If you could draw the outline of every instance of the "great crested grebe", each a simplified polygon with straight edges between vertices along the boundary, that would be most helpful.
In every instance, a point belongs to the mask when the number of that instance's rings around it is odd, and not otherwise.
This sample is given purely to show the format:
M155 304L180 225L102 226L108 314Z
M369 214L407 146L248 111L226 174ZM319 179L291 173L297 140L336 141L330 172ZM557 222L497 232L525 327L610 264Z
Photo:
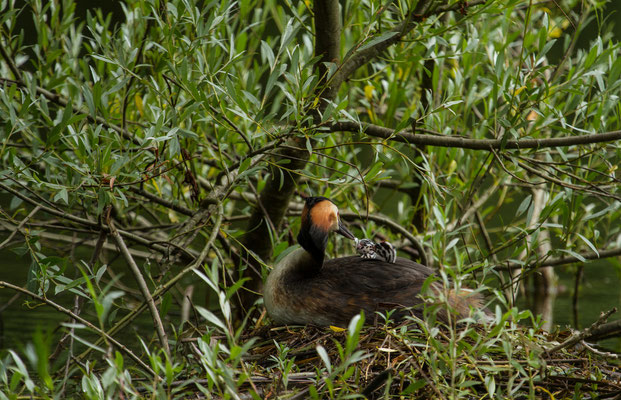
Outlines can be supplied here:
M325 197L308 197L305 202L301 217L301 228L297 238L301 247L288 254L276 265L267 278L264 288L264 303L270 317L278 324L303 324L347 326L351 318L363 310L368 317L372 317L376 311L383 311L401 308L392 316L399 318L412 313L422 317L422 309L403 310L403 308L419 305L423 302L419 295L425 280L435 273L430 268L398 256L392 263L382 258L364 258L358 255L324 260L328 236L332 231L354 241L355 237L341 222L337 206ZM457 295L449 295L449 304L456 309L460 317L468 316L469 306L481 308L480 299L467 290ZM446 313L438 312L439 319L446 320ZM440 287L433 282L432 287L439 291Z

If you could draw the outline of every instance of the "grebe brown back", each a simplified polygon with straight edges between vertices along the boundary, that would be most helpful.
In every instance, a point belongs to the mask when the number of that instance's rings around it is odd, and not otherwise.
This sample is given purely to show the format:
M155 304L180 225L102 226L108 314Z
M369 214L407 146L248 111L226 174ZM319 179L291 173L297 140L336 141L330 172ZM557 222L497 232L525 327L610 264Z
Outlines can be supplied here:
M399 318L412 313L422 317L422 307L417 307L407 311L402 308L416 306L424 303L419 295L426 279L435 273L430 268L398 256L394 263L379 259L365 259L358 255L324 260L329 233L336 232L353 241L354 235L341 224L337 206L325 197L308 197L301 215L301 229L297 237L300 248L293 251L282 259L269 274L264 289L264 303L270 317L278 324L305 324L347 326L351 318L363 310L368 317L379 311L398 309L393 317ZM449 304L457 310L460 318L468 315L469 306L482 308L480 298L466 290L458 295L449 295ZM446 313L438 312L438 317L446 321ZM436 290L440 290L439 285L432 283Z

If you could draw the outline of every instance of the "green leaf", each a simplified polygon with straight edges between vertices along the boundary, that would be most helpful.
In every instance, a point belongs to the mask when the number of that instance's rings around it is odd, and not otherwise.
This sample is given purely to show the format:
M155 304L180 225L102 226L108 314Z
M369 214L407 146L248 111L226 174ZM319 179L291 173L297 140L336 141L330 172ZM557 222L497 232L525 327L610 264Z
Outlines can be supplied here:
M330 358L326 350L323 346L317 344L316 349L316 350L320 358L326 367L327 370L330 375L332 371L332 368Z
M313 153L313 148L310 137L306 137L306 141L305 141L307 152L308 150L309 155L312 155Z
M432 209L434 215L436 219L436 223L440 224L441 229L445 229L446 225L445 220L445 218L443 214L437 205L434 205Z
M172 295L169 291L162 296L162 300L160 306L160 314L163 319L168 313L172 304Z
M295 31L293 26L294 20L295 22L294 18L290 18L286 25L285 30L281 37L279 52L280 53L282 52L284 48L288 46L290 42L294 39L294 35Z
M599 258L599 253L596 247L585 237L582 234L578 233L577 234L583 242L595 252L598 256Z
M196 308L200 315L206 320L217 327L223 332L227 332L226 324L214 314L210 311L202 307L198 306L196 306Z
M53 197L53 201L56 202L60 200L66 205L68 205L69 204L68 199L68 193L66 188L63 188Z
M50 146L56 143L60 137L62 132L67 126L70 122L73 113L71 100L69 100L63 111L61 122L54 126L47 137L46 142L46 146Z
M528 194L523 200L517 210L515 216L518 217L524 213L530 206L532 202L532 195Z
M364 324L365 319L364 316L364 312L361 311L361 313L354 316L350 321L348 327L348 331L346 345L346 354L352 354L358 345L359 340L360 332Z
M401 33L397 31L388 31L386 32L385 32L379 36L375 37L369 41L367 42L357 50L359 52L383 42L387 41L399 35Z
M401 393L403 395L412 394L419 390L427 385L427 381L424 379L419 379L409 384Z
M238 171L239 174L243 173L250 165L252 161L252 159L248 157L243 160L240 165Z
M560 252L566 253L574 257L579 261L581 262L585 262L587 261L583 256L576 252L568 249L559 249Z
M368 181L373 181L382 171L383 166L384 168L384 162L382 161L378 161L374 163L374 164L365 175L365 180Z
M261 54L264 59L266 59L271 69L275 66L275 57L272 49L266 41L261 41Z

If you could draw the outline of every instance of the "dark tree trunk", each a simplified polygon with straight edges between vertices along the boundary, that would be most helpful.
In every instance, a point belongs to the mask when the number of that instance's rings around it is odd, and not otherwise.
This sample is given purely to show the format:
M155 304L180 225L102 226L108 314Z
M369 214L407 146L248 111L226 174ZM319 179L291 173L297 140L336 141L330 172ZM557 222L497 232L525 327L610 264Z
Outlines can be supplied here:
M273 166L266 185L259 196L259 203L250 218L242 243L246 248L254 253L265 262L269 261L273 249L270 232L270 224L278 231L297 184L298 175L289 171L301 170L305 168L309 155L304 143L295 140L279 152L280 156L275 158L274 163L290 160L283 166L286 170ZM331 62L338 64L340 60L340 38L341 30L339 2L331 0L316 0L314 4L315 46L315 55L322 55L316 67L316 72L320 78L316 94L322 98L319 108L319 112L326 107L326 100L332 100L339 88L329 88L328 69L324 63ZM242 290L242 297L241 312L245 313L256 300L256 293L260 292L262 281L260 264L249 254L244 254L242 261L244 263L242 276L250 280L244 285L248 290ZM319 115L318 110L312 110L313 118L317 119Z

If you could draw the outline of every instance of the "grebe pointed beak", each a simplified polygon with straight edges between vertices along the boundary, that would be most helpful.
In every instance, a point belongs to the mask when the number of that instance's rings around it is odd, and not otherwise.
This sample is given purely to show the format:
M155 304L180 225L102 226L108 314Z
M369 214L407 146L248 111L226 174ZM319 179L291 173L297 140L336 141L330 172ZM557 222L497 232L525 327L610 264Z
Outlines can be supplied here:
M338 228L335 232L351 240L355 240L355 236L343 225L341 220L339 218Z

